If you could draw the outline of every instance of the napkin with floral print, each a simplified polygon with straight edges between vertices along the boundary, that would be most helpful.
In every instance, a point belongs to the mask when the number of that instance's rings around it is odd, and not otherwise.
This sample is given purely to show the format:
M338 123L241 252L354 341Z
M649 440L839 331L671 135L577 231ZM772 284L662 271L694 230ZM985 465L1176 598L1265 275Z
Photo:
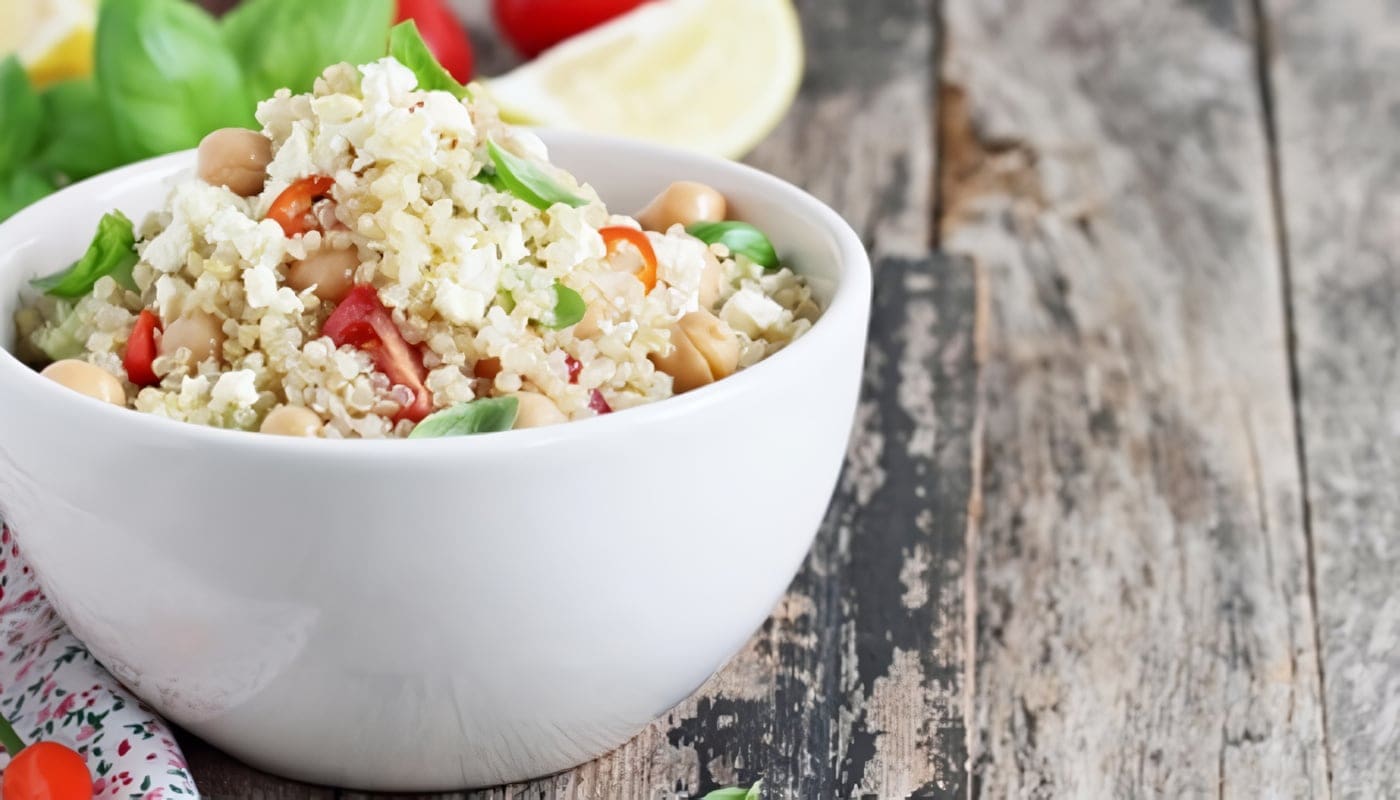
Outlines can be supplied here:
M179 748L164 721L122 687L71 634L44 597L20 553L13 533L0 522L0 711L26 743L50 740L70 746L84 757L94 782L94 795L99 798L146 798L199 797ZM9 758L0 750L0 773Z

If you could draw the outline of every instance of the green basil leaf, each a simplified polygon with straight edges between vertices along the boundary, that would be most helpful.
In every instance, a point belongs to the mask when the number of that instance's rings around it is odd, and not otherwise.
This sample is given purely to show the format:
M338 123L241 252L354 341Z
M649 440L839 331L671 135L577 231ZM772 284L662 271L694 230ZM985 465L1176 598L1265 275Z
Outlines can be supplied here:
M507 192L509 191L496 173L492 171L483 170L473 177L475 181L490 187L500 192Z
M449 72L441 66L422 38L416 24L411 18L394 26L389 32L389 54L415 74L420 89L427 91L447 91L459 99L470 97L470 92L453 78Z
M408 438L434 438L496 432L509 430L513 426L518 413L518 399L514 397L480 398L433 413L421 421L411 432Z
M22 168L0 180L0 220L7 218L27 206L53 192L56 188L54 184L46 175L29 168Z
M49 87L40 96L45 111L38 159L46 166L60 173L70 181L76 181L122 165L125 161L113 136L113 126L108 112L99 95L96 84L91 79L78 79L60 82Z
M87 295L100 278L110 274L122 286L133 291L137 288L132 279L132 269L139 259L134 249L135 239L133 224L121 211L115 211L105 214L99 223L97 231L84 255L70 267L57 273L30 281L31 285L54 297L77 298Z
M289 88L293 94L309 92L326 67L343 62L357 65L371 62L382 57L395 9L393 0L245 0L223 18L225 40L243 68L252 98L270 98L279 88Z
M556 294L556 303L554 307L540 323L552 329L563 329L578 323L586 313L586 303L578 292L560 283L556 283L554 287Z
M756 800L760 795L754 791L760 789L761 782L756 784L752 788L736 787L728 787L710 791L701 800Z
M200 8L182 0L123 0L100 4L95 46L95 65L98 85L125 160L133 160L195 147L206 134L221 127L255 127L254 106L240 67L230 51L215 20Z
M17 57L11 56L0 62L0 173L8 173L23 165L34 148L38 138L42 109L39 99Z
M745 222L732 221L698 222L687 227L687 233L709 244L722 243L734 254L745 256L766 270L776 270L779 266L779 259L771 242L759 229Z
M513 195L539 209L546 210L556 203L562 203L576 208L587 205L589 201L566 190L536 164L529 160L515 155L497 145L493 140L488 139L488 151L495 168L496 179Z

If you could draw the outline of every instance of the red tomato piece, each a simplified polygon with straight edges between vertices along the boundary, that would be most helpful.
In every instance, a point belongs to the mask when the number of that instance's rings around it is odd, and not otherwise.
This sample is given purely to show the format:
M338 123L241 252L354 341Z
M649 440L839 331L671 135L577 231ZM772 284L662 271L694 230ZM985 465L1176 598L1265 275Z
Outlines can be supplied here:
M395 23L410 19L414 20L425 43L441 65L461 84L469 83L473 73L474 59L470 41L464 28L444 0L398 0Z
M631 245L642 255L643 267L635 275L643 284L648 293L656 286L658 265L654 249L645 233L639 230L625 226L603 227L598 231L604 242L609 255L613 255L623 244Z
M646 0L493 0L494 15L497 25L508 40L521 55L531 58L564 40L597 26L642 4Z
M372 286L358 285L352 289L326 320L322 333L330 338L336 346L352 345L371 355L377 369L385 374L394 384L408 387L414 394L414 402L402 408L394 419L419 422L432 411L433 400L431 391L425 386L426 372L420 351L405 340Z
M598 389L593 389L590 394L589 408L593 410L599 415L611 413L612 409Z
M55 742L45 741L27 746L12 759L3 774L3 788L0 792L6 800L90 800L93 796L92 780L83 757L72 749Z
M309 213L315 201L329 193L334 184L334 179L326 176L310 176L294 182L275 198L268 211L267 218L278 222L287 237L306 232L314 227L314 221L309 218Z
M157 334L161 329L159 317L151 310L142 310L138 316L127 343L123 361L128 378L133 383L139 386L150 386L158 384L159 380L153 370L152 364L157 354Z
M570 384L577 384L579 375L581 371L582 367L581 363L571 355L566 355L565 362Z

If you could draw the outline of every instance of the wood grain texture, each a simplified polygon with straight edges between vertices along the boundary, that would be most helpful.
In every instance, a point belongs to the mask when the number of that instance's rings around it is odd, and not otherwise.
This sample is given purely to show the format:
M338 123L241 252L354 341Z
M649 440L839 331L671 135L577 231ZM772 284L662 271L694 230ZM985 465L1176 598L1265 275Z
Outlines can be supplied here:
M942 111L942 237L947 249L976 257L986 272L991 309L986 325L984 514L977 535L979 556L975 784L987 797L1326 796L1320 692L1308 587L1301 483L1294 439L1280 269L1249 5L1230 1L949 0L945 5L948 89Z
M962 672L967 661L964 548L971 483L976 373L973 346L975 281L969 262L927 255L933 232L935 23L933 0L805 0L800 7L809 58L802 92L784 124L747 160L805 187L843 213L876 252L876 294L863 396L846 471L806 566L777 610L740 655L698 692L615 753L556 777L467 795L473 798L649 798L696 796L717 787L763 780L769 797L949 797L966 795L966 741ZM194 746L191 767L206 790L277 798L323 796L323 790L262 777L208 747ZM479 45L479 73L498 74L514 60L493 38L483 4L458 2Z
M1371 0L1321 5L1296 0L1270 0L1264 4L1272 54L1270 65L1292 289L1304 450L1306 454L1333 785L1337 797L1400 797L1400 577L1400 417L1396 411L1400 388L1400 141L1397 137L1400 102L1400 3Z

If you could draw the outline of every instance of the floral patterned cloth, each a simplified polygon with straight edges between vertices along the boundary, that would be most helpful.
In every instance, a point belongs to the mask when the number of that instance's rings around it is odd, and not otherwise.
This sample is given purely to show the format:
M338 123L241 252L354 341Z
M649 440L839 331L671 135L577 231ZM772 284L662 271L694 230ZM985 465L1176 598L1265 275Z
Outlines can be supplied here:
M198 798L198 793L179 748L164 721L119 685L73 636L46 601L21 556L13 534L0 521L0 712L26 742L50 740L69 745L85 757L94 781L96 798ZM0 772L9 759L0 750Z

